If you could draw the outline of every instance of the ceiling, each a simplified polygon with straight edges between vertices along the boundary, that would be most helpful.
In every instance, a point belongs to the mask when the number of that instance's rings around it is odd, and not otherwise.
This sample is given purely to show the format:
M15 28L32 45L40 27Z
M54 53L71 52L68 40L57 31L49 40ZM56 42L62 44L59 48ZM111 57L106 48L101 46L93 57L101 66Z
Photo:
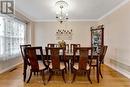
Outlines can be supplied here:
M69 4L69 19L72 20L96 20L100 18L109 12L120 4L124 2L125 1L127 0L64 0L67 1ZM43 21L56 20L55 16L56 16L55 6L55 2L59 0L15 0L15 2L16 10L20 12L30 18L31 20L36 21Z

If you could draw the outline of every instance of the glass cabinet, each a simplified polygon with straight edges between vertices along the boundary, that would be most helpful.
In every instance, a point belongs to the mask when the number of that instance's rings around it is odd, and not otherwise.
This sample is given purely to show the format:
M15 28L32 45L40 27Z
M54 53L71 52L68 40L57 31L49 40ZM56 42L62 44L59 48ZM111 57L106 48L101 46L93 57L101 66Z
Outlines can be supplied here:
M91 27L91 47L93 47L93 54L95 54L95 55L99 53L100 49L101 46L104 45L104 30L103 25L98 26L97 28Z

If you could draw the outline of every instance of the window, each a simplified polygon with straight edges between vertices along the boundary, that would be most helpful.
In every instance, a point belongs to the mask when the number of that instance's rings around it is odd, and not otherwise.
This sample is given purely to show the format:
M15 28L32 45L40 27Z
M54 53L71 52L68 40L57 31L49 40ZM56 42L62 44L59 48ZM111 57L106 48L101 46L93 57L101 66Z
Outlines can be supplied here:
M0 17L0 60L4 60L12 58L15 58L19 56L20 50L20 44L24 44L25 40L25 36L26 24L18 20L12 18L6 17Z

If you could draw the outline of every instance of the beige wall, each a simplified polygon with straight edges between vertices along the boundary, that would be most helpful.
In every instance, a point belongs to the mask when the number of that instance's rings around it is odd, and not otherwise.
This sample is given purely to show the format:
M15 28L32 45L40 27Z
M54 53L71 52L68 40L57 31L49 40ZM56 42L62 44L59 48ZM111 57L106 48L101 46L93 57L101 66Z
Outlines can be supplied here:
M90 31L90 27L95 25L98 22L91 21L93 22L87 22L83 21L85 22L70 22L64 25L61 25L57 22L36 22L35 25L35 39L34 37L35 41L35 45L39 45L44 47L49 43L58 43L59 40L56 40L56 34L57 30L63 28L61 29L70 30L72 29L73 33L72 31L72 40L65 40L66 43L79 43L83 46L90 46L90 37L91 37L90 33L91 35Z
M26 38L26 44L29 44L34 45L34 35L35 37L34 32L34 24L35 26L34 22L28 22L27 25Z
M105 26L105 42L108 46L108 50L106 58L106 61L105 62L112 67L116 69L126 75L130 77L130 71L129 71L125 68L129 68L130 70L130 45L129 47L130 43L130 2L129 2L114 12L110 15L99 21L99 24L104 24ZM124 65L121 66L118 66L119 63ZM117 62L112 62L112 61L116 61Z

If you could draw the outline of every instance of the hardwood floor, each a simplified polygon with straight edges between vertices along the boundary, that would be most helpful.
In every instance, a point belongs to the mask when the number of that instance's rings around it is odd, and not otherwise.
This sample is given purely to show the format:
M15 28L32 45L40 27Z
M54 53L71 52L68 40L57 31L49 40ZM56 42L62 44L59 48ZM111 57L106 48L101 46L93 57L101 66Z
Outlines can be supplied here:
M105 65L104 64L102 68L103 72L102 71L104 78L102 79L100 79L100 83L97 83L96 78L94 75L95 71L94 69L92 70L91 75L92 84L90 84L87 78L88 77L82 76L77 76L76 80L75 82L71 84L70 82L72 78L72 75L69 73L66 75L68 82L65 84L61 76L58 76L54 75L49 83L46 83L48 84L44 86L40 75L36 76L33 75L32 78L28 84L23 82L22 75L22 65L21 65L17 67L15 67L17 68L13 70L0 75L0 87L130 87L130 79L127 78L115 71ZM46 80L48 77L49 76L46 76Z

